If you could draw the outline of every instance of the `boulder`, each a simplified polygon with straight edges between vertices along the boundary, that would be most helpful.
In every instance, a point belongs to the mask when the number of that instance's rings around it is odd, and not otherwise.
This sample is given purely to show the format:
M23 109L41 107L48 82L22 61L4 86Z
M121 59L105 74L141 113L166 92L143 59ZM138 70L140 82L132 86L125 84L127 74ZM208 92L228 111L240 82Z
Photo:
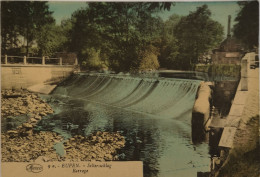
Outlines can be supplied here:
M39 115L43 116L47 116L48 115L44 112L40 112Z
M30 123L34 124L38 122L35 118L30 118Z
M23 127L27 129L32 129L33 127L31 124L27 123L23 123L22 126Z
M35 114L34 119L39 120L41 120L41 116L37 115L36 116Z

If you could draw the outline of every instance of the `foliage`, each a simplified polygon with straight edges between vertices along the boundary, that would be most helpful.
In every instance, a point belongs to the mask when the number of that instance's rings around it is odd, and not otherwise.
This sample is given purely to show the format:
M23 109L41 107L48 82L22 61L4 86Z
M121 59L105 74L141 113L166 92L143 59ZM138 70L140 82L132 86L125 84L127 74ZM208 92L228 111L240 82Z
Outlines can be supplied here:
M198 7L196 11L192 12L186 17L182 17L180 21L177 25L175 31L176 37L178 41L177 45L178 45L180 49L178 58L180 65L184 69L189 69L191 65L197 63L199 56L205 52L215 47L220 43L223 38L223 28L221 24L215 21L210 18L211 13L206 4L202 6Z
M6 53L6 51L8 48L12 48L17 47L19 42L18 37L19 33L18 28L18 22L16 17L15 8L15 3L7 2L8 1L4 1L2 2L1 3L1 32L2 42L1 49L3 53Z
M42 56L53 56L57 51L61 51L63 50L63 46L67 41L67 39L64 33L64 30L60 27L62 26L57 26L54 24L48 24L44 26L43 26L37 34L36 39L37 39L37 43L40 50L39 51L39 55Z
M169 10L174 3L168 2L88 2L88 7L80 9L74 12L70 19L63 20L60 25L56 25L46 2L27 1L25 2L2 2L2 50L12 48L19 46L19 36L23 36L27 39L26 52L28 54L32 42L36 42L38 47L32 50L40 55L52 56L55 52L60 51L74 52L78 54L79 62L85 69L96 70L107 67L117 72L122 71L131 71L153 69L157 69L161 66L171 69L191 69L191 65L197 63L198 56L218 45L222 39L223 33L223 28L218 22L214 21L210 18L211 13L206 5L197 8L197 10L184 17L173 15L165 22L155 14L160 10L165 9Z
M89 60L90 50L86 49L94 48L96 51L100 51L100 59L105 63L109 63L109 67L116 71L128 71L131 69L137 69L141 63L138 55L145 47L149 45L157 38L159 38L160 24L162 24L162 20L157 17L153 17L152 13L156 11L150 8L150 3L138 2L140 3L127 2L123 3L109 2L92 2L88 4L88 8L79 10L74 13L71 19L73 26L71 34L71 43L70 50L78 52L81 64L85 60Z
M146 48L146 49L140 52L139 56L140 58L140 63L139 70L154 70L158 69L160 65L159 64L157 57L159 53L158 54L158 49L155 47L151 45L147 47Z
M171 69L175 69L177 65L178 61L179 60L176 60L179 53L179 48L177 45L178 40L177 39L174 31L176 27L179 22L181 17L177 15L171 15L168 20L164 23L163 30L161 37L161 40L159 45L160 51L158 58L160 62L161 67Z
M240 11L235 19L235 20L237 23L238 24L234 25L234 34L237 38L242 40L242 41L247 47L247 48L251 49L258 46L259 30L259 2L257 1L242 1L237 3L241 6L241 8Z
M1 27L3 42L3 48L4 52L8 47L13 47L12 44L18 45L19 35L21 39L21 36L25 37L27 42L26 46L26 50L27 56L29 51L29 46L35 39L37 34L43 25L50 23L52 23L55 21L51 15L53 13L49 11L48 7L47 2L41 1L16 1L18 2L12 1L2 1L1 4L1 10L2 22Z
M85 53L87 57L85 61L83 61L83 67L87 69L94 70L99 70L104 68L105 67L105 63L100 59L100 51L98 51L93 48L87 48L83 51L82 52L84 55Z

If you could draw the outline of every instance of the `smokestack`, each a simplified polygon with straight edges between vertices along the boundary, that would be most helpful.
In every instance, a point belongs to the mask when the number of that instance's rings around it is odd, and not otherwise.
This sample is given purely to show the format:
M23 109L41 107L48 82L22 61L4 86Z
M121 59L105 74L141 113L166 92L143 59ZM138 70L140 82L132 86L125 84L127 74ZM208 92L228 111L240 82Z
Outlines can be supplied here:
M228 26L227 37L231 37L230 30L231 19L231 15L229 15L228 18Z

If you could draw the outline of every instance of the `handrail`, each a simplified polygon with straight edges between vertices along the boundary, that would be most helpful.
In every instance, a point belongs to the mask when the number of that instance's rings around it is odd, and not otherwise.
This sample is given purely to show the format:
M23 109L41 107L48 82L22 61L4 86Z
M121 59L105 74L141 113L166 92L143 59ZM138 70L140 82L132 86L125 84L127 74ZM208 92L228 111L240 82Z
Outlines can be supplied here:
M25 58L34 59L43 59L40 57L27 57Z
M33 63L31 61L29 64L27 60L30 59L35 59L42 60L41 64L44 65L46 64L46 59L47 61L50 60L60 60L57 63L55 62L56 65L63 65L62 59L61 57L59 58L50 58L47 56L38 57L34 57L18 56L13 56L3 55L5 56L1 56L1 63L4 64L11 64L13 63L8 63L8 58L18 58L23 59L23 63L24 65L31 64ZM78 61L76 57L74 64L72 65L78 65ZM4 61L2 63L2 59L3 57ZM17 63L18 63L20 62L14 61ZM12 62L14 62L13 60ZM53 64L52 62L51 64Z
M25 58L22 56L7 56L8 57L12 57L21 58ZM1 57L5 57L5 56L1 56Z

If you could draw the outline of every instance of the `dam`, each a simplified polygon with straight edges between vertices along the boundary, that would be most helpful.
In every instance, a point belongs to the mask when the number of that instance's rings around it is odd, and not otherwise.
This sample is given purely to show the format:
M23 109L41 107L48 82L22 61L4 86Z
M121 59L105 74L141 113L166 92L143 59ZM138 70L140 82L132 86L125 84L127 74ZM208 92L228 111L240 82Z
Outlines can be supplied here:
M153 73L125 74L92 73L74 72L78 69L76 65L61 65L61 63L48 65L44 64L2 64L2 89L18 88L36 88L36 92L42 90L39 95L45 102L49 104L54 111L52 114L45 114L33 127L34 132L55 132L63 137L64 141L54 146L57 152L60 156L64 156L66 152L63 142L79 135L86 137L91 136L97 132L117 132L125 138L125 146L119 150L117 156L119 161L142 161L144 176L196 176L201 173L210 171L212 154L203 127L198 125L200 132L204 132L201 137L197 133L193 133L194 121L197 122L198 118L203 122L208 115L198 114L194 114L195 99L198 102L198 99L203 81L207 81L216 80L216 78L208 78L206 73L200 73L192 71L161 71ZM229 92L226 82L222 79L215 84L215 97ZM10 121L16 120L9 117L7 121L2 121L2 130L6 131L10 130L10 124L16 124ZM19 117L25 121L29 118L31 121L30 114ZM49 88L54 89L49 95L43 91L47 88L49 94ZM214 104L218 108L218 101ZM222 87L224 81L226 86ZM220 105L224 104L223 99ZM195 118L194 115L200 116Z
M144 176L196 176L198 171L210 171L210 156L208 153L208 146L206 142L202 142L198 144L192 144L191 123L192 110L200 80L196 80L169 78L150 78L130 76L95 74L85 74L81 73L73 75L61 84L49 95L41 95L51 106L55 110L54 114L44 117L37 125L36 129L52 131L56 132L67 138L76 135L80 135L87 136L98 131L119 132L126 138L126 145L119 153L119 160L126 161L143 161L144 171Z

